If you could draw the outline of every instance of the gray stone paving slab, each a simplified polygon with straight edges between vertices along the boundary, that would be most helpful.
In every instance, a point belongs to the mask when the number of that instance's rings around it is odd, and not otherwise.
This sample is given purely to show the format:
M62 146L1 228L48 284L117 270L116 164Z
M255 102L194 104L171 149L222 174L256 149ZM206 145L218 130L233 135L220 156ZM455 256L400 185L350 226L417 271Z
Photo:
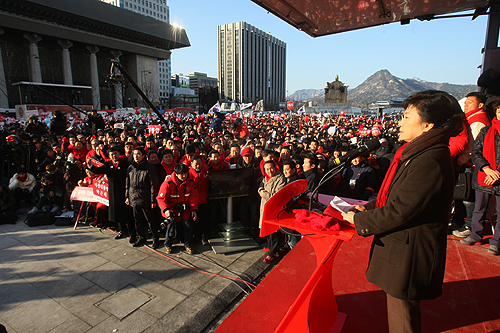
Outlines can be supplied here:
M146 303L153 299L155 296L144 292L140 290L133 286L128 286L123 289L106 298L95 304L96 306L113 315L119 319L122 319L142 306Z
M45 294L58 302L62 302L64 300L74 296L91 287L95 284L74 272L66 269L65 271L59 272L40 279L31 284L37 288Z
M4 325L8 333L17 333L13 328L9 326L7 322L0 316L0 323Z
M100 254L116 247L120 245L120 243L116 240L107 238L105 239L95 239L94 241L90 241L83 244L82 244L81 248L86 251L98 254Z
M23 244L9 234L0 234L0 250L3 249L13 246L19 246Z
M172 276L179 272L183 268L166 259L160 256L150 256L127 268L128 269L152 281L160 283L168 279Z
M127 268L133 265L146 258L148 258L148 254L135 250L127 241L127 246L121 244L115 247L104 252L100 253L100 256L104 258L117 264L122 267ZM117 242L116 240L113 241Z
M139 310L126 317L120 321L117 317L111 316L107 319L87 332L91 333L114 332L136 333L142 332L148 328L151 325L156 322L156 318L145 312L140 310ZM161 332L168 332L170 331L165 329Z
M29 283L17 275L13 275L10 279L3 281L0 285L0 310L2 313L27 301L45 298L48 297L30 283Z
M183 269L162 283L163 285L186 295L190 295L210 280L213 276L211 275L203 274L193 270L189 269Z
M0 263L10 266L10 265L25 261L33 260L34 250L31 248L21 243L18 245L14 245L7 248L2 249L0 257Z
M109 261L95 254L86 252L82 252L76 256L66 257L59 259L58 263L69 269L79 273L83 273L92 270L109 262Z
M128 285L133 283L140 279L140 275L130 271L124 269L120 266L116 264L111 262L107 262L106 264L99 266L92 270L82 274L83 277L89 280L107 290L112 292L116 292L121 289Z
M184 300L187 296L164 286L158 283L153 282L148 279L143 278L135 283L135 285L137 288L155 296L155 298L150 301L142 306L141 309L142 310L157 318L161 318L163 316L180 303Z
M49 331L49 333L79 333L88 331L92 327L80 319L76 317L73 317L71 318L60 325Z
M94 286L60 303L63 307L88 324L93 327L97 325L108 318L110 315L96 307L94 304L111 295L112 293L98 286Z
M28 232L16 233L13 237L13 238L26 245L31 246L35 246L44 244L49 242L56 241L57 241L57 237L51 234L39 231L40 230L33 230Z
M13 273L17 274L28 282L33 282L47 276L62 272L67 269L54 260L45 260L39 261L35 254L32 261L26 261L22 263L18 263L10 266L13 270Z
M245 286L242 282L235 283L223 278L200 273L175 263L173 259L188 266L193 265L202 270L228 276L239 276L252 281L268 266L260 262L265 254L262 250L218 255L214 253L209 246L196 246L196 255L190 256L185 253L183 246L176 246L176 253L166 257L162 247L157 254L147 247L133 248L126 240L114 240L115 234L110 231L82 226L75 230L70 227L47 226L30 228L19 222L14 225L0 225L0 321L7 324L10 333L23 332L110 332L121 332L200 332L226 308ZM135 305L129 304L132 309L121 313L122 320L108 313L117 310L99 308L95 305L112 299L132 287L140 293L152 295L152 299ZM35 331L26 320L26 313L32 313L32 306L42 314L35 318L39 322ZM139 299L130 295L115 303L119 305L127 304L127 299ZM24 318L20 314L19 309L24 310ZM10 321L4 321L7 314ZM226 266L231 272L225 271Z
M65 258L75 258L83 254L80 245L66 242L67 241L58 240L51 242L45 244L34 247L30 246L33 250L37 252L37 260L55 260Z
M6 280L12 278L15 273L13 272L13 268L7 265L1 264L0 265L0 282L4 280Z
M47 332L65 322L73 317L71 313L62 307L55 301L47 297L33 300L32 301L23 303L1 314L9 325L19 332Z
M197 290L171 311L161 318L157 324L153 326L145 332L159 332L162 327L168 329L168 332L199 332L209 324L213 318L215 318L222 310L225 305L216 297L198 290ZM193 309L197 309L197 311L193 311Z

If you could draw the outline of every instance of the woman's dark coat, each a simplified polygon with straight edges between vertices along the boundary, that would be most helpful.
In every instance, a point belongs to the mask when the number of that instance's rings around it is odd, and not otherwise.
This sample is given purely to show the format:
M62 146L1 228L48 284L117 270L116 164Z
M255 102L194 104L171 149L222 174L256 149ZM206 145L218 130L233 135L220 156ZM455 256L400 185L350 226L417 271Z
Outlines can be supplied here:
M130 162L126 159L121 159L116 169L111 161L106 161L102 167L96 167L91 164L91 171L97 174L106 174L108 181L108 196L109 200L108 219L111 221L116 222L125 221L131 218L132 214L131 208L125 204L126 181L128 169Z
M406 160L402 160L394 179L385 206L375 209L375 200L366 204L367 211L354 214L355 225L359 235L366 236L374 235L367 272L367 279L395 298L406 300L434 299L441 295L445 268L447 237L447 229L454 185L454 172L449 150L446 144L439 143L424 149Z

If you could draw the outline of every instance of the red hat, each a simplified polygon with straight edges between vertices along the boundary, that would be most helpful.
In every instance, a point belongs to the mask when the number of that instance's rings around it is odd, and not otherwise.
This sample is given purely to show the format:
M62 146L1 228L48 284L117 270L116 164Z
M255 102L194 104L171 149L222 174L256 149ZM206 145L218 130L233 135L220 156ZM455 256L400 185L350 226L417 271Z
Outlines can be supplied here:
M178 141L182 142L182 139L178 137L176 137L172 140L174 141Z
M9 142L14 142L16 141L16 137L14 135L10 135L6 137L6 141Z
M242 150L241 155L244 156L252 156L254 155L254 151L249 147L246 147Z

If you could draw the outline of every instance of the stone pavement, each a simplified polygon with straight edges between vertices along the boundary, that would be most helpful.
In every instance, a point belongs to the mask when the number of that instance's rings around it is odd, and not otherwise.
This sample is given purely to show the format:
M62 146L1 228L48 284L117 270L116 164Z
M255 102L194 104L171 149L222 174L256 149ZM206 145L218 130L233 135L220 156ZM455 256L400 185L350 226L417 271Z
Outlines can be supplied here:
M114 240L115 234L108 230L101 230L81 225L75 230L71 227L46 226L29 228L20 220L15 224L0 225L0 323L4 325L9 333L40 332L200 332L212 330L214 325L231 303L245 291L251 290L246 284L217 276L204 274L185 267L145 247L133 248L126 239ZM195 255L189 256L183 252L184 247L178 246L170 257L183 264L211 273L234 277L238 276L252 283L269 267L261 261L266 253L260 249L241 253L223 255L214 253L209 246L199 246Z

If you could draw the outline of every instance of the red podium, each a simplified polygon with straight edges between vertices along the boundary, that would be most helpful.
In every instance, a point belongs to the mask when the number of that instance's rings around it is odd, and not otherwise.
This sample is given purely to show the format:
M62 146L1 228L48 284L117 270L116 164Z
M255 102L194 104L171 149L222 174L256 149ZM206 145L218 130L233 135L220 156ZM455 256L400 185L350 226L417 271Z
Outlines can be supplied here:
M345 319L345 315L337 321L337 308L332 283L332 267L335 256L343 241L350 240L355 233L355 229L348 225L340 224L340 231L317 231L296 221L294 214L285 212L283 208L292 197L305 191L307 186L307 180L301 180L289 184L271 198L266 204L264 209L261 236L266 236L278 230L280 226L300 232L304 237L280 262L266 277L259 285L219 327L216 332L331 332L340 331ZM327 195L322 197L328 199Z

